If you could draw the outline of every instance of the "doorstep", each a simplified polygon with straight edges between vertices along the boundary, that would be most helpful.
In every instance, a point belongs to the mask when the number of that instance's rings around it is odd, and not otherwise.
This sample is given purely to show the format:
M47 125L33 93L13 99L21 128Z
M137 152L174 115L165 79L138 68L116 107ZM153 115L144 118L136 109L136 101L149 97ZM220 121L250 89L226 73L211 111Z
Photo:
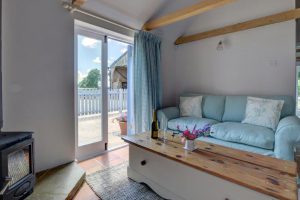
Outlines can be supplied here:
M39 173L36 185L35 185L33 194L26 199L30 200L66 200L73 199L79 189L83 183L85 179L85 171L81 169L77 163L73 162L68 164L57 167L53 169L47 170L45 172Z

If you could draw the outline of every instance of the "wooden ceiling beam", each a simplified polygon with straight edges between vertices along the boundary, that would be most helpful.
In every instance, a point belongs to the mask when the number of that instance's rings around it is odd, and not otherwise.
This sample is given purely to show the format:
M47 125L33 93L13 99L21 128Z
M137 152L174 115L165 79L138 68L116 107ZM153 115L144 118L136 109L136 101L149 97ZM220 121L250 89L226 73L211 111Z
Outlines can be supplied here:
M87 0L72 0L72 5L76 6L77 7L81 7L86 1Z
M143 27L143 29L148 31L167 25L174 23L178 21L186 19L191 17L208 11L233 2L237 0L205 0L201 2L185 8L166 15L162 17L155 19L145 23Z
M300 18L300 8L296 9L272 15L256 19L228 26L196 34L186 36L182 36L178 38L175 42L176 45L187 43L204 39L217 36L226 34L245 30L263 26L282 22Z

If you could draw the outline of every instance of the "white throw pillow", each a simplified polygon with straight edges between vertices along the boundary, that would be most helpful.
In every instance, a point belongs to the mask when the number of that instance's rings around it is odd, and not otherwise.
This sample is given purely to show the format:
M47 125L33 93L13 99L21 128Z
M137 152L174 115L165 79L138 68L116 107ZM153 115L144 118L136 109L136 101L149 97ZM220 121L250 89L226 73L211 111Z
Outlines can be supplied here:
M279 100L265 99L260 98L248 97L247 100L246 110L245 115L245 119L241 122L244 123L262 126L273 129L275 131L279 122L280 118L281 112L284 102L283 100Z
M202 96L196 96L194 97L180 97L180 106L179 104L180 111L180 115L185 117L189 116L190 117L197 117L202 118L202 111L201 107L202 101Z

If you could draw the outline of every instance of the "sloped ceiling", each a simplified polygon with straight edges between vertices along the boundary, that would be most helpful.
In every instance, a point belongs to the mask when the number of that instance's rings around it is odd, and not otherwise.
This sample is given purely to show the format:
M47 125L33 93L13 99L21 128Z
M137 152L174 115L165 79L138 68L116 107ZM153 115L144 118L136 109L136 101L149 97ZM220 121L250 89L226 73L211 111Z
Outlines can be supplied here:
M174 42L179 36L192 34L201 32L252 19L257 17L264 16L288 10L296 5L294 0L251 0L253 1L245 0L239 0L231 4L226 5L190 18L153 30L154 33L162 37L166 41L173 44ZM205 0L86 0L83 9L104 17L105 18L136 29L141 29L145 22L151 19L153 19ZM267 4L272 5L269 13L263 12L255 7ZM215 18L216 15L220 17Z
M83 5L83 9L89 11L106 18L127 26L137 29L141 29L144 23L153 17L160 16L165 13L173 11L179 8L182 8L192 3L199 2L199 0L138 0L87 0L87 2Z
M133 28L140 29L146 21L165 6L169 2L175 0L150 0L152 1L146 0L87 0L87 2L83 5L83 9L87 10L104 17L122 24L129 26Z

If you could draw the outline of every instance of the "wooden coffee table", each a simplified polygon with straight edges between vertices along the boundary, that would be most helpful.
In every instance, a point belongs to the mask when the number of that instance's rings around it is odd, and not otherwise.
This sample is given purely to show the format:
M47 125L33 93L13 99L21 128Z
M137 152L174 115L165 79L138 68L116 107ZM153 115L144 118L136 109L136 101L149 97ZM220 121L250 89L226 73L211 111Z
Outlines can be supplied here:
M298 195L296 180L296 163L291 161L285 161L253 153L238 150L200 141L195 141L198 149L192 152L184 150L179 137L167 134L168 141L164 142L160 140L154 140L150 138L150 133L144 133L131 136L126 136L122 138L129 144L129 156L128 177L136 181L145 183L161 196L167 199L180 200L271 200L275 199L296 200Z

